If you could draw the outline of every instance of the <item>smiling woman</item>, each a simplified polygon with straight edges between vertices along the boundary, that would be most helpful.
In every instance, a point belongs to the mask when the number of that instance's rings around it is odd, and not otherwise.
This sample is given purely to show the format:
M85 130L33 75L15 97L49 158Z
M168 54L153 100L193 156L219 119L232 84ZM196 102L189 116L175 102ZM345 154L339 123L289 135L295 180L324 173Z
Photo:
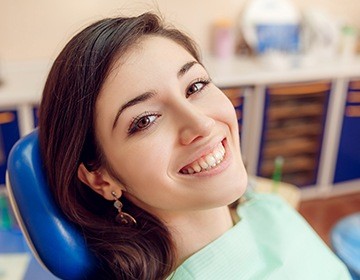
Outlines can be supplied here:
M58 204L71 221L81 228L89 245L102 263L104 279L155 279L245 279L289 279L289 271L294 270L299 276L291 279L318 279L324 265L330 265L330 275L342 276L334 279L347 279L347 274L342 265L316 237L303 220L282 202L272 197L252 196L251 201L238 209L242 219L235 226L228 206L239 199L245 192L247 177L241 157L237 119L230 101L212 82L191 39L176 29L165 26L157 16L147 13L138 17L105 19L93 24L74 37L56 59L47 80L40 109L40 145L48 180ZM296 263L302 261L306 251L293 245L290 238L296 238L315 249L315 253L304 262L309 270L292 269ZM293 231L280 222L283 217L293 227ZM271 249L271 245L278 244L281 250Z

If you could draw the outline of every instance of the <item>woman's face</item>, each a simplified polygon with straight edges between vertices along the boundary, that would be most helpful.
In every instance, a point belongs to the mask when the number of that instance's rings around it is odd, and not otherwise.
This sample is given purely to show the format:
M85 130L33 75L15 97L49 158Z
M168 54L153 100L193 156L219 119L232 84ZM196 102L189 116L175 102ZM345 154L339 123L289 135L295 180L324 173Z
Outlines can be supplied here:
M122 185L123 195L140 207L156 215L212 208L227 205L243 194L247 181L247 177L240 154L238 126L236 116L232 105L225 95L212 83L206 70L181 46L171 40L154 36L147 36L116 63L104 84L96 104L96 115L95 122L96 136L117 180L113 180L112 184Z

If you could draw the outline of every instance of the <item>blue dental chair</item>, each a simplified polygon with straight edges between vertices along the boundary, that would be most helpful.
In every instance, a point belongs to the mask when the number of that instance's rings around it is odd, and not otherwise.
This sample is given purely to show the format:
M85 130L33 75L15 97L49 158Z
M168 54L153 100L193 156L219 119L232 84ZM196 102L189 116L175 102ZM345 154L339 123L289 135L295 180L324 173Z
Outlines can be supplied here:
M28 244L37 260L53 274L61 279L100 279L100 270L98 266L99 262L87 246L84 237L80 232L65 216L57 206L47 184L41 161L39 148L38 131L36 130L18 141L11 150L8 160L6 179L6 183L11 204L18 222L26 239Z
M335 252L342 261L346 264L353 279L354 280L360 280L360 212L358 212L347 216L338 221L332 229L330 234L331 240L331 244Z

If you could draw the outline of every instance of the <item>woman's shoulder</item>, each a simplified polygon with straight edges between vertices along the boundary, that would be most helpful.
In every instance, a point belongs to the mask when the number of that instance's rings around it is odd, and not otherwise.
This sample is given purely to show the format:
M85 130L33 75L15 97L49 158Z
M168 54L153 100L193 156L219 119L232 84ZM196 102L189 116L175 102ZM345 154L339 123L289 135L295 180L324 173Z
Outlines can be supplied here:
M274 193L259 193L251 191L247 191L239 201L237 207L237 211L240 216L248 213L249 212L260 217L267 216L272 214L279 213L279 211L286 212L297 213L297 211L291 206L280 196ZM260 212L253 213L254 209L258 211L261 210L266 213Z
M246 221L253 230L255 234L262 234L264 229L266 229L268 235L291 236L292 238L296 238L296 236L304 234L311 239L320 240L320 238L302 216L282 198L276 194L268 193L261 193L249 192L244 195L244 200L237 206L237 213L241 220Z
M308 223L299 213L296 209L291 206L284 200L276 194L270 194L250 193L244 202L239 205L237 209L240 217L248 224L259 247L266 248L267 254L269 254L274 258L278 258L281 263L286 264L287 268L295 265L301 261L303 270L315 280L317 275L320 279L349 279L347 270L344 265L335 255L328 246ZM331 268L327 270L326 272L323 268ZM325 276L329 278L321 278ZM297 277L293 279L301 279Z
M234 227L218 239L192 256L172 275L173 279L212 279L237 279L289 279L289 275L294 279L349 279L345 267L335 256L301 216L290 205L275 194L264 194L247 192L236 209L241 219Z

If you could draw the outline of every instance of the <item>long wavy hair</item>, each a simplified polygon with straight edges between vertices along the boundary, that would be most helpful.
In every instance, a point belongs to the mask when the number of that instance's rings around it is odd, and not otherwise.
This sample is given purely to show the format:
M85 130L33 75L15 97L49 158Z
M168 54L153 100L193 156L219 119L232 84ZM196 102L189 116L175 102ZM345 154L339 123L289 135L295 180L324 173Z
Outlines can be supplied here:
M81 182L77 176L78 167L82 162L91 172L106 164L106 159L96 138L94 129L95 105L101 88L115 62L147 35L160 36L174 41L187 50L195 59L200 60L196 45L187 35L170 26L166 26L158 16L151 13L146 13L136 17L123 17L103 19L87 27L72 38L56 59L46 81L41 104L39 129L41 152L48 181L57 202L67 217L81 229L89 246L99 258L106 268L103 275L108 279L127 279L146 280L166 278L175 267L176 255L173 241L167 228L161 220L133 204L122 196L124 210L136 218L138 225L134 227L124 227L115 222L116 211L112 202L106 200Z

